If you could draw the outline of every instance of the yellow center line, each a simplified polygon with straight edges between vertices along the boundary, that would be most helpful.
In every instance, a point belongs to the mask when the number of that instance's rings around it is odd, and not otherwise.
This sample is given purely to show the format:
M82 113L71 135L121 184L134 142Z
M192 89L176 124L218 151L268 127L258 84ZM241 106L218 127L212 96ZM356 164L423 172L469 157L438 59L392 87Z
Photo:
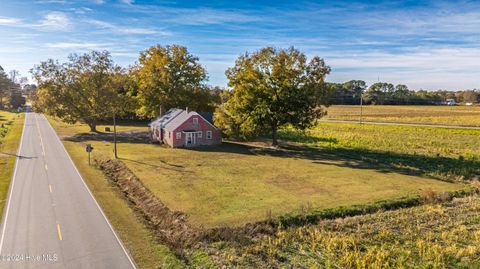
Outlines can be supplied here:
M45 150L43 142L43 139L40 132L40 129L37 117L35 114L35 119L37 127L38 133L40 139L40 143L42 150L42 155L45 156Z
M52 193L52 186L50 184L49 187L50 193Z
M63 240L60 226L61 225L57 224L57 228L59 240L62 241Z

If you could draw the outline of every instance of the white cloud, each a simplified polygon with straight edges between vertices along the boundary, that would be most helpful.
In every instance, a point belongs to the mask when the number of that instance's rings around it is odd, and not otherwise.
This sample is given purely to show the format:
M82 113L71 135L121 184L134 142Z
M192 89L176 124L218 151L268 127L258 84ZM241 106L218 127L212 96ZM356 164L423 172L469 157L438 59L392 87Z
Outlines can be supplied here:
M448 89L452 90L461 89L476 88L480 87L480 48L432 48L426 47L413 49L401 53L377 52L345 52L341 54L334 54L325 56L326 63L332 67L332 75L328 77L338 82L354 79L360 79L365 80L370 84L379 81L385 81L397 84L400 83L405 84L414 89Z
M125 7L131 10L144 13L150 15L157 14L159 19L165 22L177 24L190 25L205 25L231 23L243 23L254 22L262 20L264 18L258 14L253 14L253 12L246 12L242 10L226 9L216 9L200 7L202 8L180 8L149 5L135 5L133 6Z
M22 21L20 19L14 18L4 17L0 17L0 25L17 25L21 23Z
M47 13L40 22L36 26L42 29L49 31L63 30L67 30L70 28L71 24L70 20L66 14L62 12L53 11L48 13Z
M64 42L59 42L55 43L49 43L45 44L45 47L49 48L64 49L84 49L89 50L107 48L107 47L112 44L102 43L84 43Z
M70 11L72 11L77 14L85 14L93 11L91 10L93 9L86 7L82 7L78 8L70 8Z
M130 5L134 3L134 0L120 0L121 3L125 4Z
M154 29L148 28L127 27L123 26L117 25L103 21L97 20L86 20L85 22L103 29L107 29L117 33L124 34L143 34L147 35L152 34L156 34L165 35L163 36L171 35L171 33L166 31L159 31Z

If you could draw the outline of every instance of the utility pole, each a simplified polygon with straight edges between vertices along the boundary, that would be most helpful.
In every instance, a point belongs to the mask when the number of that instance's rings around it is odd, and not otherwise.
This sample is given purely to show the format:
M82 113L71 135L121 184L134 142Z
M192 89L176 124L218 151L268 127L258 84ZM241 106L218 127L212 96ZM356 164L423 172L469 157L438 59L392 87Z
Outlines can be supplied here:
M360 124L362 124L363 110L363 91L361 92L360 105Z
M117 145L116 128L116 114L114 110L113 117L113 121L114 137L114 159L117 159L118 158L117 153Z

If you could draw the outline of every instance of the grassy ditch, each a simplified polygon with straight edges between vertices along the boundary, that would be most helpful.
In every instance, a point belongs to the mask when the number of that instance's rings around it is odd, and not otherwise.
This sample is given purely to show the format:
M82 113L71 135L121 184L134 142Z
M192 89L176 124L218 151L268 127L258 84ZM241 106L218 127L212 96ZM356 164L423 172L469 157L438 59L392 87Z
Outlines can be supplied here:
M22 133L24 118L24 113L15 113L0 111L0 216L3 216L3 211L7 197L10 182L12 178L13 171L15 164L15 154L17 151Z

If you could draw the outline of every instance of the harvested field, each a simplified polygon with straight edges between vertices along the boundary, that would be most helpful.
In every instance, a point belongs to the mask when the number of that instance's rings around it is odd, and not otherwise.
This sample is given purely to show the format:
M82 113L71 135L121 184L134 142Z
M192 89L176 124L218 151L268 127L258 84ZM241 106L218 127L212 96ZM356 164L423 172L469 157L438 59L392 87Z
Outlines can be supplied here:
M226 243L209 245L206 250L219 267L260 268L282 268L286 267L301 268L478 268L480 264L480 197L476 195L438 204L428 205L348 218L322 221L315 225L280 230L273 236L258 236L251 245L244 246Z
M425 124L451 125L466 126L475 126L480 127L480 106L392 106L382 106L370 105L368 106L363 106L363 121L382 122L414 123ZM323 119L336 120L360 121L360 106L335 105L328 108L328 115Z

